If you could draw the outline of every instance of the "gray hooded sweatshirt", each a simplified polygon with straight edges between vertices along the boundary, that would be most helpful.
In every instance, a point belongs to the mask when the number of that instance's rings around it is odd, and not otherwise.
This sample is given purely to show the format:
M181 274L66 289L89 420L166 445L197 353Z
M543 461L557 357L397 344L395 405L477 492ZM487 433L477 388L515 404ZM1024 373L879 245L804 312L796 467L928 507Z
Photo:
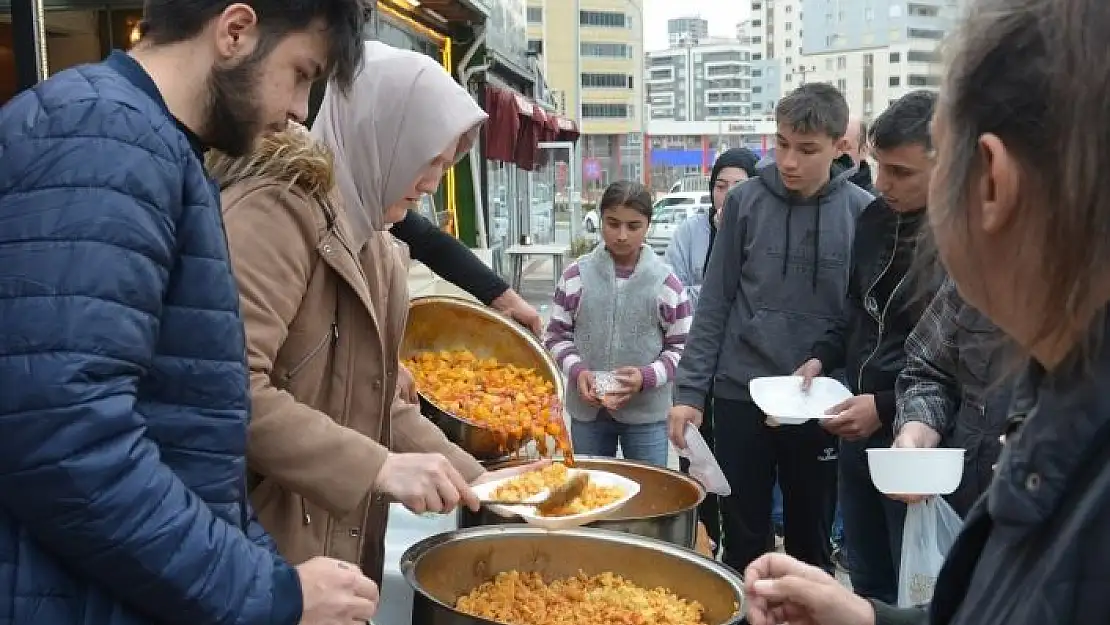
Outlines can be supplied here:
M843 311L856 218L874 197L848 181L854 170L834 166L832 180L813 197L802 198L787 190L774 163L761 168L757 179L733 189L727 197L722 226L707 267L694 322L676 377L675 404L703 407L712 383L715 395L730 400L750 400L748 384L754 377L788 375L803 362L812 346Z

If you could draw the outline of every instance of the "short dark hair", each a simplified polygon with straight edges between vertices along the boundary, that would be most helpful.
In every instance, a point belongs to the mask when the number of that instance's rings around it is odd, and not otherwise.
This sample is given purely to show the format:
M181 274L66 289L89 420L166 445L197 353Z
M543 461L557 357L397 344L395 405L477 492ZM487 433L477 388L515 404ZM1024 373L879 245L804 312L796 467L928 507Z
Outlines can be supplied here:
M925 90L916 90L908 93L891 104L873 123L869 138L873 147L884 150L910 145L921 145L928 150L932 150L932 140L930 132L930 124L936 107L937 93Z
M370 11L363 0L239 0L251 7L257 15L261 38L256 56L267 54L280 40L291 33L304 30L313 20L320 19L326 24L328 43L328 77L344 89L350 85L361 66L363 55L363 30ZM178 43L196 37L207 24L235 2L231 0L144 0L143 9L144 15L140 30L142 37L155 45Z
M623 206L633 209L651 221L653 214L653 197L651 191L641 183L628 180L619 180L609 185L603 194L599 206L599 213L603 215L605 211Z
M822 133L836 140L841 138L846 134L849 116L849 107L843 95L833 86L823 83L806 83L779 100L775 108L776 122L788 124L794 132L806 134L815 133Z

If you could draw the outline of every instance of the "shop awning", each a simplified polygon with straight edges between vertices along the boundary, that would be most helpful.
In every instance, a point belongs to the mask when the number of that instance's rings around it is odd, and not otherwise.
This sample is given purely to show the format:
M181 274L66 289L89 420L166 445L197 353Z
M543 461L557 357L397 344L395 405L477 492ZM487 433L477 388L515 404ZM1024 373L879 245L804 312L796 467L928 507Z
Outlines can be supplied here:
M516 92L492 85L486 85L486 112L491 116L486 126L486 158L514 163L522 169L531 171L544 164L539 144L544 142L565 141L575 142L579 135L578 126L573 121L549 111L545 111L541 106Z
M475 21L483 21L488 17L489 13L483 2L470 0L422 0L417 7L428 10L442 17L449 23L465 23Z
M676 150L656 149L651 151L650 160L652 166L683 167L701 167L706 153L702 150Z

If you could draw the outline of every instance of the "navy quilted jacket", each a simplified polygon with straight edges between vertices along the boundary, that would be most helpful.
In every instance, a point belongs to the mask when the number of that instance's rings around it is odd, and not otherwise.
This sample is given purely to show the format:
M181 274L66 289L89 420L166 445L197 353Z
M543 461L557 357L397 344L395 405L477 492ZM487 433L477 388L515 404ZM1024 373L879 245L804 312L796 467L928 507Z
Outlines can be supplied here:
M64 71L0 109L0 625L293 624L300 620L301 602L297 574L274 553L244 504L245 449L249 404L244 338L218 203L193 146L173 120L152 81L131 58L117 52L104 63Z

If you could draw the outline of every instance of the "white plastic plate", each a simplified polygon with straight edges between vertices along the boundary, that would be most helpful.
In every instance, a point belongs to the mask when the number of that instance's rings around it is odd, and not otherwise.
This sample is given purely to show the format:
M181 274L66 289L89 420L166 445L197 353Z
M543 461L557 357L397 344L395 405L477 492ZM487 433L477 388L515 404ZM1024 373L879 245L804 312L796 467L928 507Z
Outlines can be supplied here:
M690 475L700 482L707 491L722 496L729 496L731 492L730 484L720 467L713 452L696 427L692 423L687 423L684 433L684 439L686 443L686 449L677 451L679 455L690 460Z
M749 389L753 400L762 411L782 425L800 425L812 419L828 419L837 415L826 414L828 410L853 396L850 390L833 378L825 377L814 378L808 391L803 391L801 386L803 378L799 376L758 377L750 382Z
M624 496L616 502L582 514L559 517L548 517L540 516L535 508L530 506L489 505L489 509L499 515L507 518L518 516L526 523L553 530L574 528L605 518L618 510L639 493L640 487L638 483L623 476L604 471L584 469L568 469L568 478L580 473L588 473L591 482L600 486L619 486L624 492ZM492 499L492 493L502 484L515 478L511 477L500 480L481 484L472 488L479 499ZM538 502L546 497L549 490L545 489L533 497L526 499L530 502Z

